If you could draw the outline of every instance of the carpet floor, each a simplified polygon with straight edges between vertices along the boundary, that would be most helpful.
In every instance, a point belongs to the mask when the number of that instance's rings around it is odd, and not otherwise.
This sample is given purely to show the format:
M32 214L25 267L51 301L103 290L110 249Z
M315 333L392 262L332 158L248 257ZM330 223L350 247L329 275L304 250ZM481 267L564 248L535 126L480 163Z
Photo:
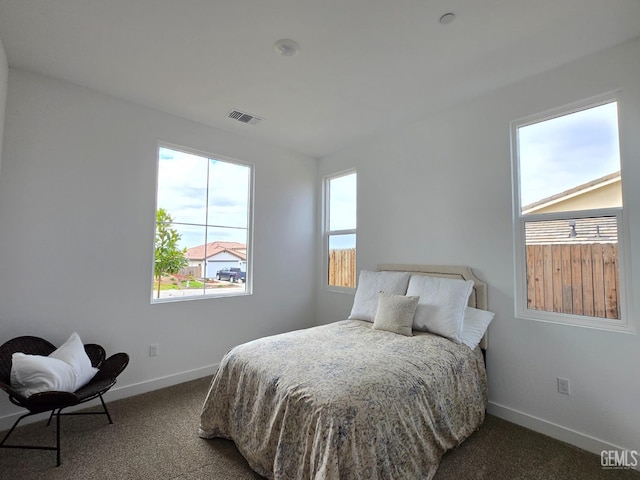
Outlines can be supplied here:
M55 452L28 450L0 449L0 479L35 479L70 480L115 479L230 480L261 479L249 467L232 442L223 439L203 440L197 434L200 411L210 379L205 378L107 403L114 423L110 426L104 416L69 416L61 418L62 466L55 467ZM600 457L492 416L488 415L483 425L458 448L447 453L443 458L434 480L599 480L618 479L640 480L640 472L629 470L609 470L601 468ZM46 427L44 420L17 428L10 438L10 443L28 443L55 444L55 426Z

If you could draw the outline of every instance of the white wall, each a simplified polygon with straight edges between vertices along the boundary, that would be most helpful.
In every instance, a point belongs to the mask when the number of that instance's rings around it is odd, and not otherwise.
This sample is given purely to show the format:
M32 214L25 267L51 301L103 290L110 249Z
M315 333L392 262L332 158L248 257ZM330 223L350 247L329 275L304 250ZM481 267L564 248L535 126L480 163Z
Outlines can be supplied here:
M488 367L490 383L490 412L597 452L609 444L640 451L640 382L637 371L640 364L640 336L552 324L514 318L514 290L511 198L510 122L515 119L621 88L621 127L625 197L625 205L630 221L633 319L640 311L635 293L640 287L640 190L636 188L640 170L640 39L444 111L403 129L380 136L321 160L319 170L321 176L355 166L358 171L358 268L374 269L378 263L461 264L471 266L477 275L489 283L489 308L498 313L490 328ZM318 322L346 318L353 296L321 290L318 300ZM557 394L557 376L570 379L572 395Z
M131 355L131 363L117 382L122 396L209 374L230 347L253 338L311 325L314 321L317 161L56 80L10 69L2 173L0 180L0 318L4 340L22 334L40 335L59 345L75 330L85 342L101 343L108 352L125 351ZM150 305L154 230L155 172L158 140L255 163L254 294L249 296ZM0 422L8 413L17 411L4 398L0 399ZM148 357L149 344L159 343L160 356Z
M2 42L0 39L0 173L1 173L3 142L4 123L5 115L5 109L8 85L8 71L9 71L7 59Z

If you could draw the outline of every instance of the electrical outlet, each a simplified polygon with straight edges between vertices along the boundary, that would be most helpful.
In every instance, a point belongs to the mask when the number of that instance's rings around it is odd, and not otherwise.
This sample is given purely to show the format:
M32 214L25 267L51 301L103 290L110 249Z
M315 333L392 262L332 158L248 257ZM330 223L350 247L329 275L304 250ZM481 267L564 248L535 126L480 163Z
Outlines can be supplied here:
M568 379L557 377L558 392L563 394L570 395L570 390L569 381Z
M159 345L157 344L151 344L149 347L149 356L155 356L159 355Z

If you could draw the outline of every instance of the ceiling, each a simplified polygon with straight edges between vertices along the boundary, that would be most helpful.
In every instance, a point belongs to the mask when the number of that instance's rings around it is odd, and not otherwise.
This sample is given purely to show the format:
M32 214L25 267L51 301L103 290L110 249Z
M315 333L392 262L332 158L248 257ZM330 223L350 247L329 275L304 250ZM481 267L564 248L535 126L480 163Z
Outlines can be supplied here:
M640 0L179 0L0 0L0 35L10 67L45 74L231 132L266 141L317 159L385 130L401 128L433 111L640 36ZM272 44L280 38L296 39L301 52L293 58L275 55ZM265 119L256 125L243 124L226 116L234 108ZM448 12L456 13L455 21L447 25L439 24L439 17Z

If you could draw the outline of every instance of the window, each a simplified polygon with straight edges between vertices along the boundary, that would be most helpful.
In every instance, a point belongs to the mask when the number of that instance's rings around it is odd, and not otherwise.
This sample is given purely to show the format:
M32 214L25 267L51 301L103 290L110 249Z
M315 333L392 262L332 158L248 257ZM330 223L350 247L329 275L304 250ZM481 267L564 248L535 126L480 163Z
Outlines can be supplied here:
M623 244L623 220L622 177L619 144L617 100L610 99L517 122L512 127L514 146L514 233L516 257L516 313L519 317L616 330L628 330L624 305Z
M251 256L252 166L238 162L167 146L160 146L158 152L158 165L154 262L154 275L151 289L153 301L160 301L243 294L250 293L251 277Z
M333 288L354 289L356 284L356 236L357 214L357 174L353 171L325 178L325 244L327 285Z

